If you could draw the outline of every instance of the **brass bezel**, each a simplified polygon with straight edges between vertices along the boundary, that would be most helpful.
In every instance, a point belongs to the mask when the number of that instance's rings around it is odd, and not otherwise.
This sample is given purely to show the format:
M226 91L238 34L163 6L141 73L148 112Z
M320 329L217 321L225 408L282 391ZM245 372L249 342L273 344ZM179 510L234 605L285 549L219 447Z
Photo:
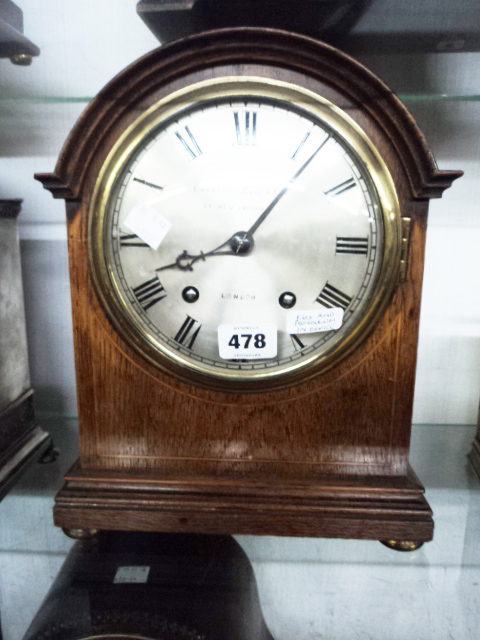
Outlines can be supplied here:
M398 278L401 250L401 211L393 180L384 162L371 141L353 119L338 107L319 95L298 85L257 77L220 77L197 83L167 96L148 109L129 126L111 149L97 179L89 211L88 242L89 257L96 289L102 305L115 329L136 351L162 371L173 374L183 380L214 389L235 392L253 392L282 388L307 379L332 367L357 347L375 325L390 299ZM201 365L167 349L161 342L146 332L130 311L111 276L104 245L104 227L107 207L118 176L141 142L164 122L204 101L247 96L253 98L267 98L292 104L325 123L339 135L363 162L376 189L383 215L384 239L382 263L374 284L371 304L364 312L355 327L325 353L315 355L285 370L248 372L248 378L230 370L206 371Z

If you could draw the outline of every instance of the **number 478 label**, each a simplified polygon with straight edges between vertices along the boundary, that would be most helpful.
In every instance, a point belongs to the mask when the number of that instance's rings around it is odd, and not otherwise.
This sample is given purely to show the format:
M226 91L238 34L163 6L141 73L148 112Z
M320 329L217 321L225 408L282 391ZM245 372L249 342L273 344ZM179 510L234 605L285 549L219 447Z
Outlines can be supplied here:
M277 354L277 327L273 324L264 323L260 324L239 325L231 324L219 325L218 330L219 356L223 359L229 360L236 359L263 359L274 358Z

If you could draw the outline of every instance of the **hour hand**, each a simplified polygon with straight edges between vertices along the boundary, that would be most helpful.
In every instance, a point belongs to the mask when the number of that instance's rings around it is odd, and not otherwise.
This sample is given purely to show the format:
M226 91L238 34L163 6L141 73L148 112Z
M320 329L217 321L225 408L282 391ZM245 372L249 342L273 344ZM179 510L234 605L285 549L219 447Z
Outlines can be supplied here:
M174 262L156 269L157 272L163 270L177 268L183 271L192 271L195 263L200 260L204 261L207 257L223 255L245 255L249 253L253 247L253 236L248 232L241 231L236 233L225 242L209 252L200 251L200 254L191 254L186 250L179 254Z
M157 272L169 269L177 268L183 271L191 271L193 270L192 266L197 259L204 258L203 252L197 255L191 255L185 249L181 254L179 254L174 262L160 267L155 270Z

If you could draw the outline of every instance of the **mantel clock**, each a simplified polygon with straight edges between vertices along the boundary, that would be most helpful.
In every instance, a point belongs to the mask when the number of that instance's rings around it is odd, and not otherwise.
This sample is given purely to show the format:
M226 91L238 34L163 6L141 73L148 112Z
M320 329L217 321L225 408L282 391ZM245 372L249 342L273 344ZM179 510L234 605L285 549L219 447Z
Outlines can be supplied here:
M157 49L122 72L93 100L67 140L54 173L36 176L55 196L66 199L80 426L80 455L56 501L55 522L66 529L106 529L341 537L423 542L432 538L433 522L422 488L408 461L428 198L439 197L462 172L439 171L415 122L394 94L365 68L330 45L281 31L241 28L201 34Z

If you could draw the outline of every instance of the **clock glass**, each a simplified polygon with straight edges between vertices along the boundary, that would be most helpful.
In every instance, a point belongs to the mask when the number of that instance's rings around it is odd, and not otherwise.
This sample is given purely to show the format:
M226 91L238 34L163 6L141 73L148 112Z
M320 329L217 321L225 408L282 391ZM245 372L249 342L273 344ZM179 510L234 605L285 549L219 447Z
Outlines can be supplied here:
M134 347L158 366L197 381L242 389L254 389L284 384L326 368L349 351L366 335L390 295L398 265L399 207L388 171L370 142L349 117L322 98L295 86L249 78L216 80L198 85L156 105L129 128L107 159L95 189L90 218L90 249L97 285L111 319Z

